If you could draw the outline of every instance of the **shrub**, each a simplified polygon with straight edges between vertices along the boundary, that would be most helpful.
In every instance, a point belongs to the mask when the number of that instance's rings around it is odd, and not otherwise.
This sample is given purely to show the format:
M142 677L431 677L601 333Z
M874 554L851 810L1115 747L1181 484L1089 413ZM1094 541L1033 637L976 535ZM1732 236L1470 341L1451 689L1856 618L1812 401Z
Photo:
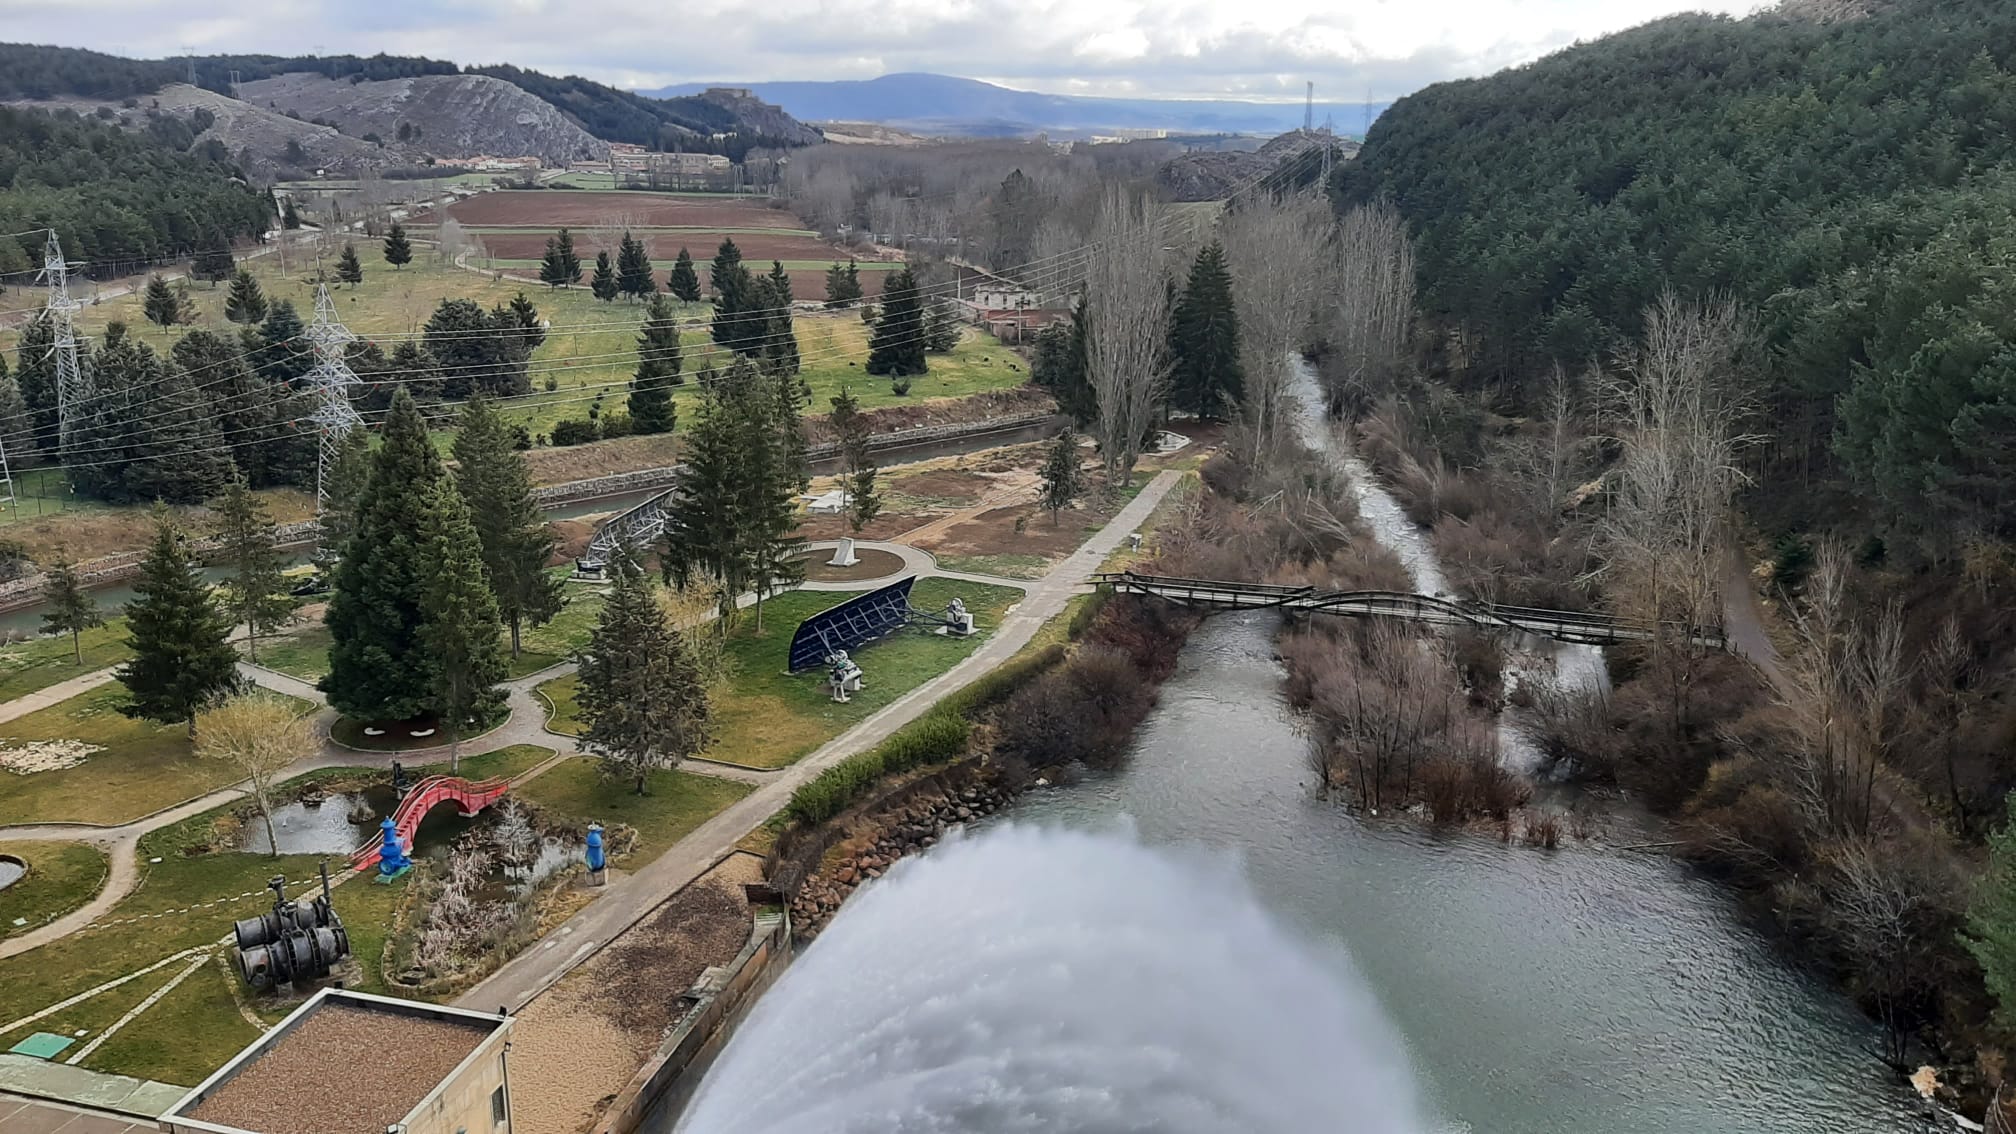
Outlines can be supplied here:
M786 806L788 817L809 827L828 821L866 794L882 777L962 755L970 735L970 722L963 716L941 706L894 733L873 749L848 757L801 786Z
M589 443L599 440L601 435L600 429L595 421L578 419L565 419L555 423L551 433L551 443L555 446L569 446Z
M912 387L913 381L910 376L904 375L892 379L891 388L894 395L900 397L906 397Z
M632 420L626 412L617 412L600 417L600 435L602 440L631 435L634 431Z

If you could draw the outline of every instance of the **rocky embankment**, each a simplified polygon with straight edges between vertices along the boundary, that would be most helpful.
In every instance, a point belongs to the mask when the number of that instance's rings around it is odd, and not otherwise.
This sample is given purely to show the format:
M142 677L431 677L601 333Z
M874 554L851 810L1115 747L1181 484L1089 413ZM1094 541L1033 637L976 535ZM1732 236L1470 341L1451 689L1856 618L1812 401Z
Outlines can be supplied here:
M846 845L866 844L860 849L838 856L807 879L790 905L793 928L801 941L817 935L856 888L872 879L881 877L899 860L936 844L949 830L985 816L1010 803L1015 795L991 780L983 780L949 792L912 798L864 822L864 830Z

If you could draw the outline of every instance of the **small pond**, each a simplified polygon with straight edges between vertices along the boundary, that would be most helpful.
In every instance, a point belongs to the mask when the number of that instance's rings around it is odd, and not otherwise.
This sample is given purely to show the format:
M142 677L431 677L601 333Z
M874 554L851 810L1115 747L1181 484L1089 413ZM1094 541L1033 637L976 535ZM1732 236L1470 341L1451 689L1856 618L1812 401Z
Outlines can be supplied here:
M0 855L0 889L5 889L25 875L26 865L22 860L12 856Z

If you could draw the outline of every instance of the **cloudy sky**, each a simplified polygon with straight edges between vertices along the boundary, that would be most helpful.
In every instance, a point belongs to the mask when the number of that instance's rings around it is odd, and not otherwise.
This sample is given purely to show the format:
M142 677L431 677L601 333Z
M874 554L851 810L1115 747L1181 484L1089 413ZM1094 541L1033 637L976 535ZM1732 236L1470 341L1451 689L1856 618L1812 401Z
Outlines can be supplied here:
M1329 100L1389 99L1436 80L1487 73L1572 43L1680 11L1707 10L1741 15L1758 8L1758 0L371 0L369 0L0 0L0 37L152 57L182 53L409 53L469 63L504 62L641 89L688 81L870 78L894 71L934 71L1055 93L1177 97L1299 98L1306 78Z

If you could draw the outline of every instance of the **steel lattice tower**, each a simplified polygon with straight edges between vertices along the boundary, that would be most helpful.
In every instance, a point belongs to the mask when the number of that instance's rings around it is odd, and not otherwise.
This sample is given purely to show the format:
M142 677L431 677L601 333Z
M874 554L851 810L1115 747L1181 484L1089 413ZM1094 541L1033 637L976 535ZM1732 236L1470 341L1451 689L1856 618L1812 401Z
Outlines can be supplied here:
M71 450L74 436L80 423L78 417L85 397L72 316L81 305L70 297L67 284L68 264L62 253L56 231L52 228L48 232L42 276L48 290L46 313L52 324L53 356L56 366L56 386L59 429L59 451L66 454Z
M305 331L318 361L305 377L308 389L318 394L318 405L308 419L317 426L319 436L317 478L318 515L326 504L329 481L346 436L351 429L362 424L362 418L350 402L350 388L361 383L346 362L346 346L358 338L338 320L326 285L318 285L314 319Z

